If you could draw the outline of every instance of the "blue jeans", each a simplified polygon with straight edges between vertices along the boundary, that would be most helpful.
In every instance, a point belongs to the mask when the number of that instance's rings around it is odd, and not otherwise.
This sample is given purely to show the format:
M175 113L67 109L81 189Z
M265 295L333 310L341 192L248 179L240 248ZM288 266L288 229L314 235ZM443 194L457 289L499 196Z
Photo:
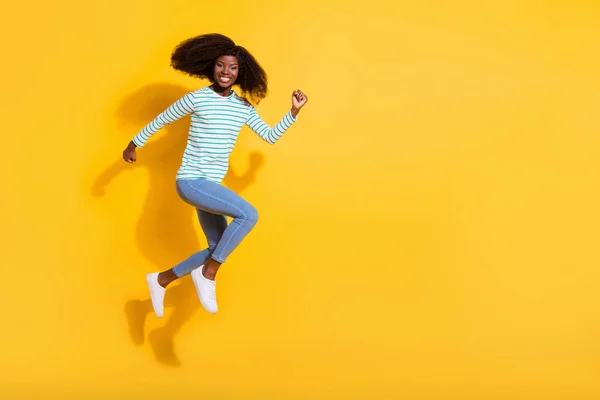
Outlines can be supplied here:
M208 248L194 254L174 267L173 272L178 278L188 274L193 270L204 264L211 258L220 263L224 263L230 253L235 249L256 224L258 219L258 213L252 205L231 190L217 183L203 178L190 180L176 180L176 186L179 196L187 203L196 208L197 214L208 243ZM228 226L225 215L233 218Z

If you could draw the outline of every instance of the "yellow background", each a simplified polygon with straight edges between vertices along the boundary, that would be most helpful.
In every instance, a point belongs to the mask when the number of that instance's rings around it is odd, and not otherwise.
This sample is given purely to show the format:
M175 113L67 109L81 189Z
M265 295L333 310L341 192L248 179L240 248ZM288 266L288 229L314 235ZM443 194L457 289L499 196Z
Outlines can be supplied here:
M600 398L599 226L600 170L598 133L600 8L594 1L296 1L65 1L13 2L2 7L2 206L3 248L0 398L125 399L194 398L211 399L533 399ZM132 167L121 161L121 152L134 134L181 95L206 84L173 71L168 64L171 50L182 39L205 32L222 32L250 50L269 73L270 95L257 107L265 120L274 125L290 107L292 90L301 88L310 98L297 123L274 147L264 143L246 127L233 154L231 173L224 182L258 207L260 222L219 272L217 288L220 312L212 317L200 307L189 277L168 290L166 316L159 320L150 311L144 274L171 266L206 245L192 209L177 198L173 184L190 119L183 120L156 134Z

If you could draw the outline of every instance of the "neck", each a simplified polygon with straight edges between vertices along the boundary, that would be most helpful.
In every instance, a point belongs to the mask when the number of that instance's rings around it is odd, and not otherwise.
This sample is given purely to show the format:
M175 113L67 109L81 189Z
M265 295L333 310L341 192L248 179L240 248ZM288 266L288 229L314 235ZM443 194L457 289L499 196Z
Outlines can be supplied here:
M214 91L222 96L226 97L230 95L231 93L231 87L225 88L222 87L215 83L210 86L212 89Z

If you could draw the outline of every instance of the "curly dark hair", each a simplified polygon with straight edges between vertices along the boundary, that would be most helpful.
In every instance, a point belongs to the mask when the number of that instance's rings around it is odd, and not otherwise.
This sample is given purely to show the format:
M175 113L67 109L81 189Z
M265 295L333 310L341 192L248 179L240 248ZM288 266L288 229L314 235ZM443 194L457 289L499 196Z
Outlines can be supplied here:
M178 44L171 55L171 67L192 77L205 78L215 83L213 70L216 60L221 56L227 55L236 57L238 61L239 71L235 85L240 86L242 97L249 96L251 100L257 104L267 95L267 75L254 57L243 47L235 44L233 40L221 34L211 33L190 38Z

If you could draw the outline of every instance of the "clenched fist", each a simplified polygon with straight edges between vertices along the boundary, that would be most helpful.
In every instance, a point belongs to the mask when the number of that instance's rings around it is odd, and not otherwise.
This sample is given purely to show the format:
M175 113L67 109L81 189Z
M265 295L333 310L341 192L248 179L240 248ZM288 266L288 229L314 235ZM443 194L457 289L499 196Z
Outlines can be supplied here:
M131 163L135 162L136 160L136 148L137 146L132 142L129 143L129 144L123 152L123 158L126 162Z
M301 108L307 103L308 99L308 98L301 90L297 90L293 92L292 97L292 114L295 118L296 117Z

